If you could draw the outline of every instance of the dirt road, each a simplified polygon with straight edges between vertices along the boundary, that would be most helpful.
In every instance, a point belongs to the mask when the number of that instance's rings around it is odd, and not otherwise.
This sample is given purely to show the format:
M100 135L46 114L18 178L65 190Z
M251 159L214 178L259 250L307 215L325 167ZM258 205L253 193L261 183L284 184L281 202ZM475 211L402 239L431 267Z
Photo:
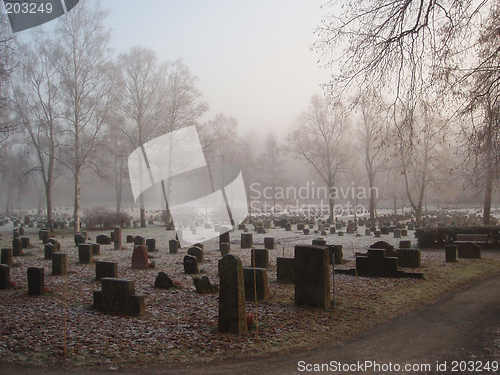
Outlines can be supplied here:
M484 367L487 361L500 361L500 273L462 288L388 322L369 332L326 347L304 352L294 352L286 355L218 363L208 365L197 364L172 367L151 365L139 368L125 369L94 368L90 369L47 368L39 369L14 366L0 366L0 374L10 375L25 374L31 375L94 374L283 374L319 373L342 374L484 374L496 372L484 370L478 372L480 364ZM462 372L459 368L464 366L469 367Z

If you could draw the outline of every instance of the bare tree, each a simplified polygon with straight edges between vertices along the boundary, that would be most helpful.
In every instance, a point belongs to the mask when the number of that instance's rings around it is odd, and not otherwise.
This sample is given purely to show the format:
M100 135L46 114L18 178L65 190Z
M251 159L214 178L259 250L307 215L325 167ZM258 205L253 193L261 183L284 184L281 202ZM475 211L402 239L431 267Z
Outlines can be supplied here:
M59 122L62 116L61 109L62 98L60 89L61 85L60 78L56 70L54 62L55 48L55 42L39 31L34 36L33 44L25 44L20 47L18 53L20 63L12 89L12 107L18 121L27 135L28 143L32 146L36 159L36 163L33 169L40 173L44 186L47 211L47 226L52 230L53 226L52 199L52 190L56 175L57 159L59 155L59 144L61 136L61 128Z
M299 119L300 125L299 129L288 135L288 139L290 150L300 157L305 159L314 169L324 181L328 189L329 195L329 215L332 222L334 221L334 208L335 186L338 174L342 167L343 157L342 143L344 131L347 125L346 117L341 103L323 99L316 95L311 98L311 103L308 109L300 115Z
M120 82L121 92L120 107L123 117L121 129L130 143L132 150L140 147L145 155L144 144L160 134L166 107L166 64L160 64L154 51L141 47L134 47L127 53L122 53L118 58L118 66L120 70ZM143 194L140 194L140 227L146 227L146 219Z
M284 164L283 157L283 151L279 144L274 132L269 131L264 142L264 150L259 159L259 164L265 174L264 179L271 184L273 200L273 214L275 213L276 203L276 186L283 177L283 168Z
M112 71L109 65L111 56L110 51L107 46L110 38L110 32L104 29L103 23L107 13L101 10L99 5L91 4L87 1L80 1L80 5L62 17L56 31L58 42L57 68L62 80L61 93L64 97L66 142L64 149L65 157L62 161L72 172L74 180L74 211L75 231L79 231L80 223L80 197L82 172L87 168L93 167L97 171L99 167L95 152L102 144L105 138L106 124L106 118L112 107L110 103L113 99L111 93L114 85Z

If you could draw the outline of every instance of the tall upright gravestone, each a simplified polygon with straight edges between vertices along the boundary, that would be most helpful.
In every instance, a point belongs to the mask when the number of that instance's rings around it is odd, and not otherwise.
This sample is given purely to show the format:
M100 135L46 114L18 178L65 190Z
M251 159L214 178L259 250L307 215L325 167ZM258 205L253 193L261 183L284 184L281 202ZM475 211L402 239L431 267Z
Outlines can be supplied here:
M246 317L244 281L243 268L241 260L233 255L229 254L223 257L219 262L219 274L220 278L219 295L219 305L218 330L223 333L230 333L242 335L247 333L248 329Z
M321 308L329 308L332 302L331 287L331 281L329 269L329 251L328 247L316 246L299 245L295 247L295 305L312 305Z

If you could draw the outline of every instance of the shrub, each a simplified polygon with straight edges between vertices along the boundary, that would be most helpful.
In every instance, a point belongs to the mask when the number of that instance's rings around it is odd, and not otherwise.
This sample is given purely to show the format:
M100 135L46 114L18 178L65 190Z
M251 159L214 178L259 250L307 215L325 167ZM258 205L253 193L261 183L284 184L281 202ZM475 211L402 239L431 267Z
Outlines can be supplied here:
M131 221L131 216L123 212L117 213L104 208L97 207L87 211L85 222L88 228L91 229L97 228L104 229L111 229L118 225L122 227L126 224L124 223Z
M444 245L452 243L456 240L457 234L488 234L489 239L488 243L492 245L498 246L499 240L500 226L446 226L448 227L428 228L417 229L415 232L415 236L417 239L418 247L423 248L443 247Z

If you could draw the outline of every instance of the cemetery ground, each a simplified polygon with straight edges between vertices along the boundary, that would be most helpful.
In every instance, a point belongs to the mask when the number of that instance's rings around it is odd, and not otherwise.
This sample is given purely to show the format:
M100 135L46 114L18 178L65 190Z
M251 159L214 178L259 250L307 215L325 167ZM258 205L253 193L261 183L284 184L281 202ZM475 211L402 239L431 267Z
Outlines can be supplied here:
M106 368L121 368L146 364L207 362L273 354L320 347L326 343L340 342L353 335L366 331L462 285L500 271L499 251L484 252L481 260L462 259L456 263L445 263L444 251L423 251L421 272L425 273L423 279L401 278L370 278L336 274L334 286L335 300L334 307L324 310L294 305L294 285L276 283L276 257L293 257L295 244L310 244L313 239L323 236L329 244L343 244L344 257L348 262L335 268L353 268L354 251L365 252L370 245L378 240L371 236L304 235L296 231L286 232L282 229L269 229L266 234L253 233L253 248L264 248L264 237L275 237L276 249L270 250L269 285L270 299L264 302L246 302L247 319L253 323L247 335L222 334L217 331L218 294L196 294L191 275L184 274L183 260L188 248L180 249L178 254L169 254L168 242L175 234L158 225L145 229L122 229L123 239L129 234L156 239L158 251L150 253L156 268L144 270L131 269L133 244L123 241L122 250L113 250L113 245L101 245L100 254L93 259L118 262L118 277L135 281L135 292L146 296L146 316L135 317L106 313L92 308L93 292L102 288L95 278L95 265L80 264L72 233L56 231L55 236L69 256L67 277L51 275L51 260L44 260L44 247L38 237L38 230L26 230L32 246L19 257L14 257L9 278L16 284L11 289L0 291L0 363L40 366L102 366ZM218 284L217 265L221 257L217 240L205 242L205 260L200 265L201 275L207 275L212 283ZM45 295L29 296L27 292L27 267L45 267ZM231 232L231 254L241 258L244 267L250 267L250 249L240 249L241 230ZM153 287L158 271L165 271L174 282L174 287L167 290ZM0 240L1 248L11 246L12 232L5 231ZM391 235L382 235L382 239L396 246L400 240ZM97 235L108 231L87 233L94 243ZM417 244L411 230L408 239Z

